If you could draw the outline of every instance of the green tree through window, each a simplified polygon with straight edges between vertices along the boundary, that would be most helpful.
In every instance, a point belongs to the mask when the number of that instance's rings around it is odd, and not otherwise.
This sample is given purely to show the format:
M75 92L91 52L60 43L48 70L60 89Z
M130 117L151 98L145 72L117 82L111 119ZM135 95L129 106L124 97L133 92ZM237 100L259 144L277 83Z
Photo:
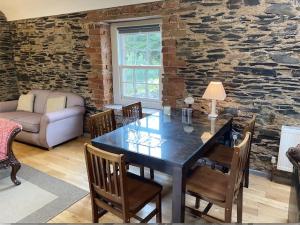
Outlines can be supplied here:
M161 32L152 31L150 32L124 33L118 35L119 45L118 53L119 57L119 63L120 79L123 97L156 100L160 100L160 85L162 62L162 56L161 51L162 47Z

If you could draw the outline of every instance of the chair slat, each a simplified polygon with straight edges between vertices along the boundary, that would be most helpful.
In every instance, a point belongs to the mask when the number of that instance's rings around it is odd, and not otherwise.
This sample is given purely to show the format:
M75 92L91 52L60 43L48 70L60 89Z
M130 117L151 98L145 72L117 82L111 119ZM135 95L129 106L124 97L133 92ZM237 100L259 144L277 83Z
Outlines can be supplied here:
M142 111L142 107L141 102L137 102L137 103L132 104L122 107L122 111L123 117L135 117L139 119L142 119L143 117Z
M93 138L103 135L116 129L116 124L114 112L113 110L109 110L104 112L103 112L93 115L89 118L89 128L91 135L92 139Z
M108 160L106 160L106 168L107 174L108 184L108 188L109 192L113 194L112 187L112 182L111 178L112 174L110 170L110 161Z
M118 186L118 184L119 186L117 177L118 175L118 171L117 164L115 163L113 163L113 179L114 183L115 193L117 196L120 196L120 192Z

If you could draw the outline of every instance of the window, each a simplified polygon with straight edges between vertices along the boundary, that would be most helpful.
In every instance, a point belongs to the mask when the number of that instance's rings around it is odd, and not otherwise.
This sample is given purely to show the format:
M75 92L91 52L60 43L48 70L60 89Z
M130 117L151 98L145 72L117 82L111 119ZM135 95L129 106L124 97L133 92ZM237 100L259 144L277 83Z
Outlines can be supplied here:
M116 104L128 104L137 101L141 101L145 107L160 108L161 106L161 93L162 87L161 83L162 65L162 48L161 31L159 23L160 21L155 20L153 21L144 21L116 24L112 24L113 67L114 91L114 99Z

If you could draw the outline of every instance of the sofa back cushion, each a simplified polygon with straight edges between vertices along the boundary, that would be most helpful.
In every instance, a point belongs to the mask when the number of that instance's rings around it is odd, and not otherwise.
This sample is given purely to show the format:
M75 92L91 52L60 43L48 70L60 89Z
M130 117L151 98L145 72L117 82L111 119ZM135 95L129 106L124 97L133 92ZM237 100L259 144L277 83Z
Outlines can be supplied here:
M30 94L22 95L20 96L18 101L17 110L18 111L20 111L33 112L34 106L34 101L35 97L34 95L29 93Z
M67 108L78 106L84 106L84 101L82 97L76 94L71 93L67 92L57 91L55 91L50 94L49 98L61 96L65 96L67 97L66 102L67 100L66 107Z
M66 100L67 100L66 96L59 96L57 97L49 97L47 101L46 109L46 113L61 111L65 109L66 107Z
M35 95L34 110L35 113L39 113L44 114L46 110L46 103L49 96L51 92L52 91L44 90L33 90L28 93L31 93Z
M59 91L39 90L33 90L28 93L31 93L35 95L34 112L43 114L46 113L47 102L48 98L58 97L62 96L66 96L67 100L66 98L67 103L66 104L66 108L68 108L76 106L84 106L84 102L83 98L76 94L71 93L67 92Z

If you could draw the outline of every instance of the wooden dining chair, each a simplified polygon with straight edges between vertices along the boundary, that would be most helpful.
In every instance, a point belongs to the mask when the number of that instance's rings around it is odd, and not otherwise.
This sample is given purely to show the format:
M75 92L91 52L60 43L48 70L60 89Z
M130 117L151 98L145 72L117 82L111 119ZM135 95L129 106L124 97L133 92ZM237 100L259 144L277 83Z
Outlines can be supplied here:
M144 118L143 117L142 108L141 102L136 102L138 103L135 103L125 106L122 107L122 113L123 117L134 117L140 119Z
M233 154L234 152L232 148L221 144L215 144L204 156L205 160L206 160L210 161L213 165L217 164L217 165L221 166L222 170L226 169L228 169L224 171L228 171L229 168L230 170ZM246 167L245 172L245 182L244 184L248 189L249 185L249 179L250 159L250 155L252 143L253 136L255 128L256 115L253 115L252 119L246 123L248 124L243 128L243 138L247 134L245 133L250 132L252 136L251 137L250 149Z
M161 224L161 196L162 186L155 182L130 173L126 171L125 157L122 155L113 154L109 152L98 149L88 144L85 144L85 154L89 183L91 198L93 218L93 223L98 223L99 218L103 216L106 212L110 212L122 219L124 223L130 223L130 219L134 218L138 220L142 223L146 223L156 215L156 222ZM151 201L156 201L156 208L150 212L144 219L136 215L139 211Z
M94 115L90 116L89 121L89 128L91 136L92 139L105 134L112 131L116 129L116 122L114 112L114 110L106 110L108 111L98 113Z
M138 103L135 103L125 106L122 107L122 115L124 118L129 117L138 119L142 119L143 118L142 107L141 102L136 102ZM130 164L137 167L140 169L140 174L143 178L144 176L144 166L136 164ZM153 179L154 179L154 170L150 168L150 178Z
M190 207L186 207L194 214L214 223L231 223L232 219L232 209L235 201L237 198L237 222L242 224L243 196L243 185L244 171L246 167L249 153L251 138L251 133L247 132L244 139L240 145L233 148L233 156L231 164L231 169L229 174L226 174L206 166L198 166L187 179L186 189L187 193L199 199L205 200L209 203L202 212ZM213 204L225 208L225 220L223 221L215 217L208 214Z

